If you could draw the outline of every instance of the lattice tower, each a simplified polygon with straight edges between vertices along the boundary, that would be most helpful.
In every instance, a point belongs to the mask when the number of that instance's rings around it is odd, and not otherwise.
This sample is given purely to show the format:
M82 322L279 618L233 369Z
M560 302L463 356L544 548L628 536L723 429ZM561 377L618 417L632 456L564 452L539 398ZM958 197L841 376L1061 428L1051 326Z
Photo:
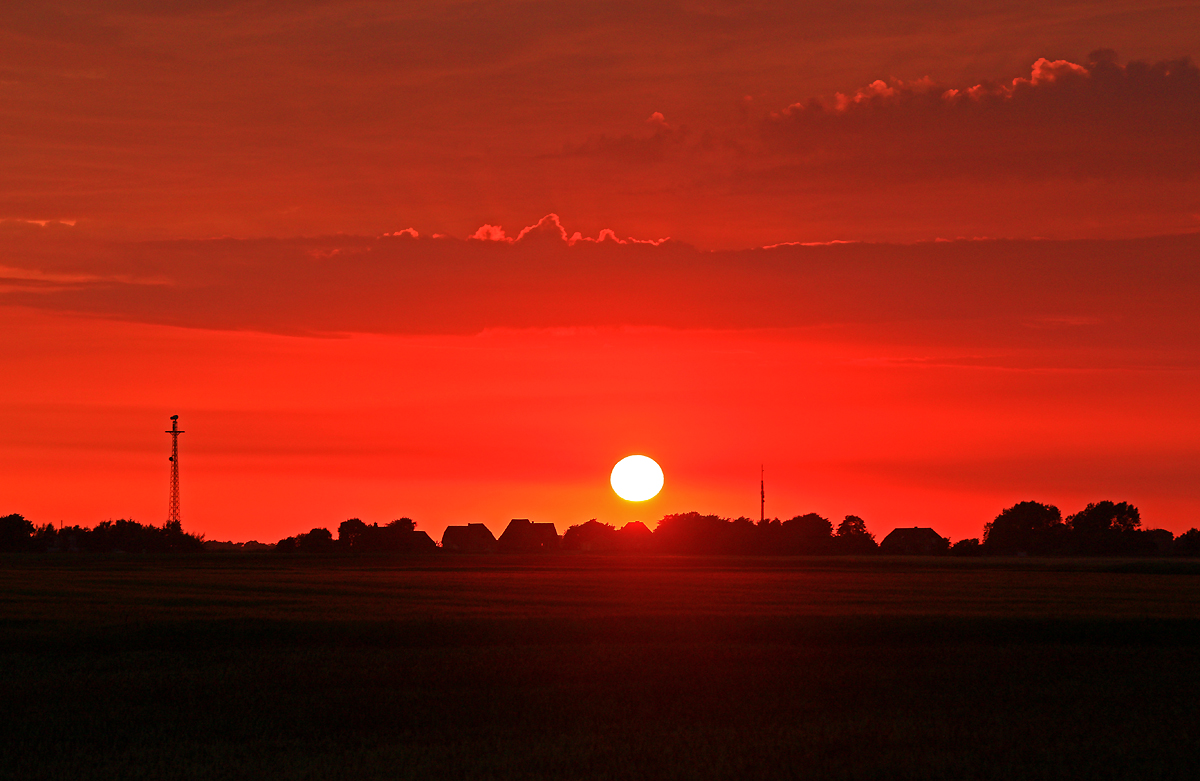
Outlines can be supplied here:
M165 432L172 436L172 453L170 457L171 465L169 510L166 526L180 526L180 498L179 473L178 436L184 432L178 428L178 415L171 416L172 424L172 429Z

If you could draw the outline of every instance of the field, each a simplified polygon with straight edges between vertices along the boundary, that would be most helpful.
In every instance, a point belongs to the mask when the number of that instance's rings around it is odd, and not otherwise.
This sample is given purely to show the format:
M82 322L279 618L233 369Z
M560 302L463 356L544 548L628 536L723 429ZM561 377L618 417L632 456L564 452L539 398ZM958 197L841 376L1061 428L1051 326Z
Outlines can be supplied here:
M192 558L17 556L0 560L0 777L30 779L374 778L683 779L710 778L1183 778L1200 772L1200 563L1165 560L604 558L600 556L316 559L211 555Z

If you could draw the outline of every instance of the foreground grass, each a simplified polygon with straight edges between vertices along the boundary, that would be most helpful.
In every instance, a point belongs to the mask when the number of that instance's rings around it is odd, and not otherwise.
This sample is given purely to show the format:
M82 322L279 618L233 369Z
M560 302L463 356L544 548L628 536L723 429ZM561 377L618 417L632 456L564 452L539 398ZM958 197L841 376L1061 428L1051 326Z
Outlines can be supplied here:
M0 564L0 776L20 778L1182 778L1196 771L1200 578L1191 564L1047 561L642 559L617 562L590 557L332 560L15 558Z

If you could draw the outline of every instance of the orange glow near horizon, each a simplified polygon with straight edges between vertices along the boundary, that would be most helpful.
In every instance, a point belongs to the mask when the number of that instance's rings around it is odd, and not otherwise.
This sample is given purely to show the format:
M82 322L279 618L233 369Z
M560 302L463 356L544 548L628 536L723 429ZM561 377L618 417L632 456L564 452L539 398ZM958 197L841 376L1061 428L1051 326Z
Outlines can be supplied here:
M436 539L448 523L484 522L498 533L512 516L552 521L560 530L593 517L616 525L691 510L752 517L757 509L758 463L767 462L767 516L787 518L813 510L834 519L858 514L878 536L899 525L930 525L955 538L976 536L1001 507L1030 497L1072 510L1100 498L1129 499L1141 506L1146 524L1181 531L1192 525L1200 504L1181 479L1200 425L1191 401L1199 389L1197 373L1165 369L1156 376L1173 389L1104 369L1018 368L911 359L897 346L841 343L818 330L721 332L656 329L498 330L471 336L359 336L325 339L207 331L8 311L3 326L20 337L2 346L5 365L25 380L0 390L6 440L0 454L6 503L37 522L92 523L115 516L159 523L166 510L169 447L161 422L177 412L189 432L181 444L184 527L213 539L275 539L354 517L377 523L408 515ZM611 464L629 451L656 452L673 477L661 494L644 503L624 503L607 485Z
M37 523L162 522L167 508L167 416L181 414L182 524L213 539L272 541L357 516L370 524L410 516L436 539L448 523L485 522L497 533L514 516L567 526L595 518L615 525L689 511L758 518L759 465L765 464L768 517L860 515L877 537L900 525L932 526L951 538L975 537L1003 506L1033 498L1070 512L1104 498L1138 505L1146 526L1182 531L1200 523L1200 314L1200 70L1193 61L1200 6L1149 8L1136 1L869 5L855 11L809 3L557 5L553 14L526 3L234 3L163 10L67 0L50 10L36 4L0 19L0 161L0 513L21 512ZM612 493L608 470L628 453L651 453L670 477L659 495L631 504Z

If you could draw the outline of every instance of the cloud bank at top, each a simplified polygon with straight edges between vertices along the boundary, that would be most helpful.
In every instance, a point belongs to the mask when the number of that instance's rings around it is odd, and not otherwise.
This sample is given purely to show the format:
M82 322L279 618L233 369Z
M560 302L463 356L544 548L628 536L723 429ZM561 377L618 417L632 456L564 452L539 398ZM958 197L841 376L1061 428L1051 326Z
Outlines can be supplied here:
M980 179L998 184L1016 179L1033 184L1058 179L1092 179L1099 188L1117 181L1192 181L1200 170L1200 149L1192 141L1200 132L1200 69L1187 59L1119 64L1114 52L1100 49L1083 64L1042 58L1034 63L1028 76L958 88L925 80L911 82L878 80L852 94L794 104L771 114L762 121L764 156L790 162L787 172L839 172L860 182L870 179L916 183L948 179Z
M193 238L212 236L378 235L408 224L459 237L484 225L517 225L549 211L568 216L583 236L621 225L621 236L672 237L705 248L732 249L791 241L913 241L945 236L1122 238L1199 230L1196 70L1184 57L1194 52L1200 7L1116 0L1087 4L1064 0L996 4L794 3L392 3L368 0L283 3L172 4L65 2L26 5L0 17L1 219L71 220L114 239Z

